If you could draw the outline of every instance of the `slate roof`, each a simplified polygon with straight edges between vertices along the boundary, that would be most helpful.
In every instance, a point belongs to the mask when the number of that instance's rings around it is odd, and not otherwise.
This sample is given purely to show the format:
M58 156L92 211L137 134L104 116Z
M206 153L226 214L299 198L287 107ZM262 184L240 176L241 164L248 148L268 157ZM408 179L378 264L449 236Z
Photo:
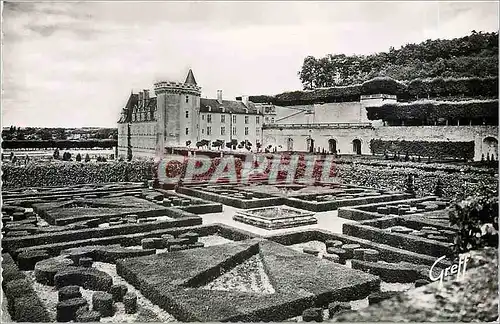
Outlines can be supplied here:
M244 110L248 109L248 115L249 114L261 114L253 103L249 101L249 107L246 107L244 103L240 101L222 100L222 104L219 103L217 99L200 98L200 112L209 112L209 107L211 107L211 112L222 113L222 107L224 107L224 113L246 114L247 112Z
M184 83L186 84L197 85L194 75L191 69L190 69L188 73L187 77Z
M134 106L138 106L139 96L138 94L131 94L126 105L122 110L122 111L126 112L126 118L120 117L120 119L117 123L126 123L132 121L132 116L134 108ZM152 97L148 99L147 98L145 106L146 110L147 111L152 112L157 109L156 108L157 103L157 99L156 97ZM137 108L138 111L142 108Z

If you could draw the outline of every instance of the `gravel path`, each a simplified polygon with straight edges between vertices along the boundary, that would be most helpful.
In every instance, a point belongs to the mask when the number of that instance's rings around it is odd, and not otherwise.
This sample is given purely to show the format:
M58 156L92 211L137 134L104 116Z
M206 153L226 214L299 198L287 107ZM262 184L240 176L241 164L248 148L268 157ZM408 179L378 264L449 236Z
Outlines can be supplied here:
M202 289L212 290L231 291L250 292L264 294L273 294L275 291L265 271L260 255L257 254L232 269L228 272L223 274L217 278L201 288Z

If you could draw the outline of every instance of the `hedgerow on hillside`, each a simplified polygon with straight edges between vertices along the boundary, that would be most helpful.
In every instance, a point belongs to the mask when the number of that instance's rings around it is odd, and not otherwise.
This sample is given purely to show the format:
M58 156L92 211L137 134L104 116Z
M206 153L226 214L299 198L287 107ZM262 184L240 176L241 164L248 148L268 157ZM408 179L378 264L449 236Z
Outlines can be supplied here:
M361 83L378 76L386 76L401 80L407 80L431 78L464 78L498 76L498 32L486 33L473 31L469 36L447 40L428 40L419 44L408 44L398 49L391 47L389 51L370 55L357 55L347 56L343 54L329 54L322 58L316 58L310 55L304 59L303 65L298 74L305 89L312 89L322 87L343 86Z

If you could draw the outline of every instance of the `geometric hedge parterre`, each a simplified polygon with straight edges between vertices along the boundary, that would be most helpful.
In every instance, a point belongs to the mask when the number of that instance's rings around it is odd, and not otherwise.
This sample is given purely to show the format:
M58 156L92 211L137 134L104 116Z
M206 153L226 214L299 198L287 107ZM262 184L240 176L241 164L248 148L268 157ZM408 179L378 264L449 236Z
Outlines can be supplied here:
M285 320L299 315L306 309L313 306L323 306L334 300L344 301L361 299L380 288L380 281L378 277L309 255L295 251L280 244L262 239L252 239L238 242L198 249L119 260L116 261L117 273L142 292L145 296L181 321L273 321ZM207 290L202 287L257 254L261 259L274 290L273 294L236 291Z

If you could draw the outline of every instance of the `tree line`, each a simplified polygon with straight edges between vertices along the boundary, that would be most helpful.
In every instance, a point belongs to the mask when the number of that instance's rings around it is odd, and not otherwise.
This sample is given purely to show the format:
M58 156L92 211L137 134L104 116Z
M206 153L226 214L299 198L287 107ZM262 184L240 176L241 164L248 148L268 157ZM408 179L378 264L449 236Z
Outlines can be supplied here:
M51 149L56 148L61 149L80 148L78 149L107 148L113 148L117 146L117 140L112 139L102 140L94 139L96 140L2 140L2 148L5 149Z
M399 80L407 81L416 79L435 78L462 78L498 76L498 32L487 33L472 31L471 35L449 40L428 40L419 44L408 44L398 49L392 47L386 52L377 53L372 55L361 55L329 54L321 58L317 58L313 56L308 56L304 59L302 67L298 74L305 90L323 87L344 86L356 84L381 76L387 76Z

